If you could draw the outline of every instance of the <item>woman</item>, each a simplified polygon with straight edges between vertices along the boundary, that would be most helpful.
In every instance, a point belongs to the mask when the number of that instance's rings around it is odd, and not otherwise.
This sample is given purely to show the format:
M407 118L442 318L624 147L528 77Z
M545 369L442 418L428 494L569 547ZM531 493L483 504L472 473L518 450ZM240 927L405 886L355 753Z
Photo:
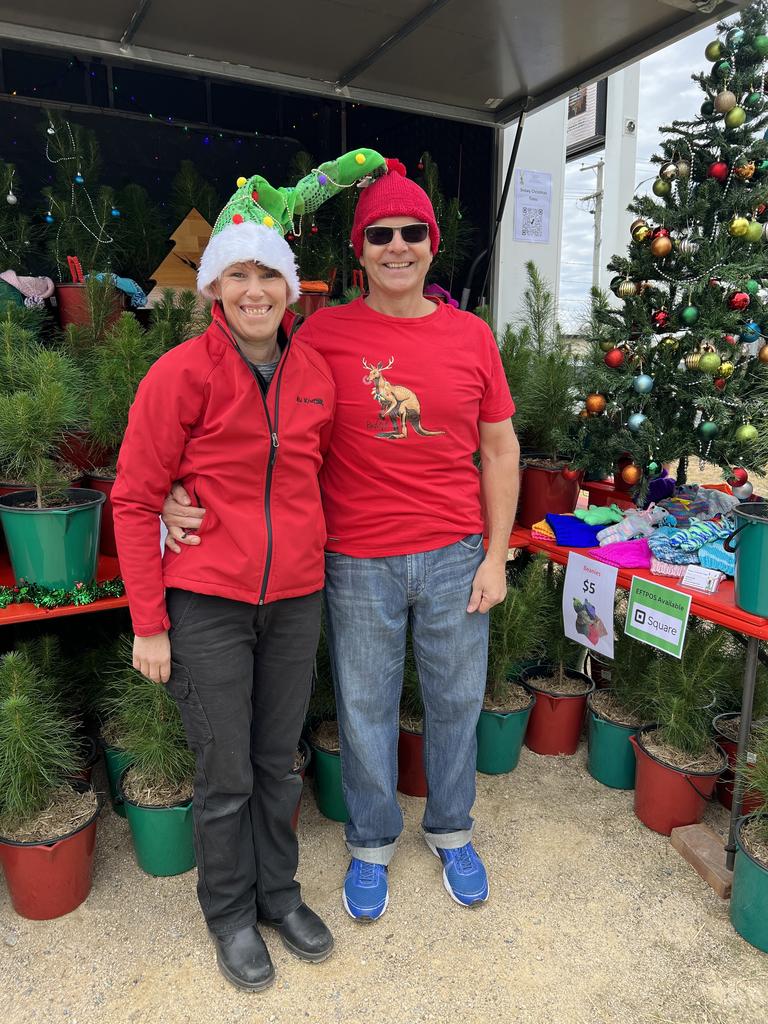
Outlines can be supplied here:
M139 387L120 454L112 497L119 553L134 629L134 667L156 682L164 684L177 702L197 765L193 804L200 904L215 941L220 971L237 986L259 991L274 980L274 969L256 921L276 926L286 947L299 958L318 963L330 955L334 939L319 917L303 903L296 875L298 849L291 823L302 782L291 770L309 698L319 624L325 533L317 476L332 424L336 390L324 359L293 336L298 322L285 306L298 298L298 277L292 252L275 221L259 203L255 178L243 183L220 215L199 266L198 289L214 302L209 329L159 358ZM171 483L177 479L205 510L205 543L161 555L158 516Z

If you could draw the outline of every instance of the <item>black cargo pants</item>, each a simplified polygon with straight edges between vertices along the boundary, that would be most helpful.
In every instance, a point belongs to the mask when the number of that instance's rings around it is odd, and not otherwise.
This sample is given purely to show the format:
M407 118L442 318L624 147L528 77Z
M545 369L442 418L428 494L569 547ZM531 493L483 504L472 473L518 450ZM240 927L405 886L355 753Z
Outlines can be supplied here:
M301 791L301 778L291 772L311 690L312 671L320 627L320 592L260 606L169 588L166 597L171 626L172 673L167 688L179 706L189 745L196 755L193 813L199 899L209 929L222 936L265 919L281 917L301 904L300 886L295 878L299 850L291 822Z

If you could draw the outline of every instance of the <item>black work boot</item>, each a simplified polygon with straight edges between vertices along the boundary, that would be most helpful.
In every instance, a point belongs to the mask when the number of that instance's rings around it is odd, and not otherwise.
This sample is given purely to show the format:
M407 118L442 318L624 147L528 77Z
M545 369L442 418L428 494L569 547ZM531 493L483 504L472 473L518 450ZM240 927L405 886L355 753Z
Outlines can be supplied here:
M227 935L221 936L214 935L219 969L230 982L238 987L253 991L258 991L266 988L274 981L275 971L267 948L256 926L248 926Z
M333 949L334 942L331 932L315 912L302 903L294 910L280 918L260 922L277 929L284 945L290 952L300 959L315 963L321 962L329 957Z

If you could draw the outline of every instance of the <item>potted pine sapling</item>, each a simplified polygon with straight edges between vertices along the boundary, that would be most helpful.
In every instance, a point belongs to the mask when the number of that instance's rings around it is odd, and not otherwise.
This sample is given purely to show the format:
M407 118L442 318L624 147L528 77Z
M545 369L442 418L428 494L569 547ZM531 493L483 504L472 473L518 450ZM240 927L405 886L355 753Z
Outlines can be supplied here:
M531 710L535 702L533 694L519 683L519 672L537 662L544 652L543 627L549 614L553 593L548 578L548 561L544 555L538 555L528 561L523 569L513 573L505 601L490 610L487 687L477 726L477 770L487 774L500 774L512 771L517 765Z
M729 811L732 807L739 731L742 712L729 710L740 706L743 668L743 649L733 640L733 672L731 689L726 704L727 710L715 716L712 723L716 741L725 751L728 761L728 766L719 779L716 788L718 799ZM750 734L749 751L753 751L758 731L768 720L768 670L758 661L753 704L753 724ZM743 815L750 814L763 803L760 793L748 790L743 793L741 811Z
M729 653L729 637L723 629L693 618L689 622L681 659L665 655L653 663L651 701L655 726L641 731L630 739L635 749L637 764L634 809L637 816L648 828L668 836L674 828L699 822L727 761L724 751L711 738L712 713L727 692L733 669Z
M150 875L163 876L175 875L191 869L195 863L193 840L192 803L195 756L188 747L181 718L176 703L165 687L152 682L131 667L128 660L120 678L116 680L113 706L119 732L131 761L120 776L119 785L139 867ZM128 655L126 644L122 651Z
M23 386L19 376L19 369L25 356L36 349L36 336L32 331L21 325L12 317L6 314L0 321L0 395L9 395ZM16 471L12 467L12 458L0 457L0 496L16 491L29 489L29 481L14 479ZM5 547L4 536L0 531L0 544Z
M16 581L26 580L46 587L70 589L77 583L91 584L96 574L99 538L100 508L105 496L94 490L70 487L56 460L64 433L82 420L84 409L82 376L74 362L63 353L37 347L19 357L17 390L0 396L0 459L17 478L30 484L32 489L4 495L0 499L0 519L4 528L11 562Z
M37 921L62 916L78 907L90 892L99 802L91 789L73 786L71 782L83 765L75 721L66 717L58 703L47 695L55 691L54 681L45 678L25 655L14 651L0 658L0 856L13 906L20 915Z
M730 920L737 933L756 948L768 953L768 726L764 725L757 730L753 739L751 754L739 770L743 772L745 785L761 801L752 813L739 819L736 830L736 851L730 906Z
M117 556L110 495L115 480L117 453L127 426L129 412L139 384L162 350L155 337L142 329L135 317L127 312L109 329L100 345L92 350L88 363L88 379L89 429L92 440L108 454L102 465L91 469L86 476L86 486L105 494L105 501L102 507L100 553L113 557Z
M575 422L574 406L576 397L574 359L556 321L554 296L532 262L527 263L528 285L525 294L521 333L532 351L527 361L503 349L522 344L513 334L502 349L502 359L512 364L517 372L516 378L509 381L516 405L515 425L522 446L520 497L517 514L519 525L529 528L549 513L571 513L578 499L581 474L569 466L573 452L570 434Z
M426 797L428 790L424 761L424 709L421 695L419 679L413 648L412 636L408 633L403 672L403 681L400 705L400 728L398 742L398 779L397 788L406 795Z
M98 741L104 756L104 762L112 808L121 817L126 818L122 797L119 790L119 780L124 770L130 765L132 758L127 748L121 720L116 713L116 698L120 694L125 670L125 656L131 645L131 638L124 634L81 653L77 663L77 671L87 697L86 702L87 709L94 717L98 725Z
M307 715L307 732L313 755L316 795L319 810L325 817L335 821L346 822L349 817L343 793L338 721L325 622L323 622L316 656L314 689L309 704Z
M565 572L559 567L549 566L547 578L552 593L542 630L544 653L543 661L521 673L520 679L535 696L535 703L531 713L525 740L525 745L538 754L574 754L578 747L584 716L587 698L594 689L594 682L575 666L583 661L584 648L566 637L563 630L562 595Z
M615 627L614 657L606 663L610 666L610 688L595 689L587 699L588 745L588 770L593 777L604 785L618 789L634 789L636 762L630 737L653 721L654 710L651 684L653 663L658 656L654 649L627 636L623 631L623 620L617 616Z

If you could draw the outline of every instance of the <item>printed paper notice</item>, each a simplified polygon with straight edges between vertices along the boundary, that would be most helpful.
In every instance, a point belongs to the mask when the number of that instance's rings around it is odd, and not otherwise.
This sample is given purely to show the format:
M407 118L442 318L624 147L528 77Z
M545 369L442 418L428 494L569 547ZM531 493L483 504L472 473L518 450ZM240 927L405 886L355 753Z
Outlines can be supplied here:
M515 176L514 240L520 242L545 243L550 242L550 223L552 180L551 173L526 170L517 170Z
M613 658L614 650L613 615L618 568L570 551L568 560L563 595L563 619L565 636L609 658Z
M624 632L630 636L677 658L681 658L683 645L691 603L691 596L639 577L633 577L629 598Z

